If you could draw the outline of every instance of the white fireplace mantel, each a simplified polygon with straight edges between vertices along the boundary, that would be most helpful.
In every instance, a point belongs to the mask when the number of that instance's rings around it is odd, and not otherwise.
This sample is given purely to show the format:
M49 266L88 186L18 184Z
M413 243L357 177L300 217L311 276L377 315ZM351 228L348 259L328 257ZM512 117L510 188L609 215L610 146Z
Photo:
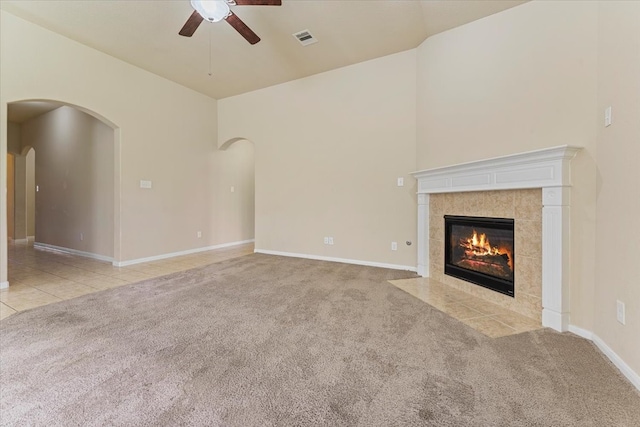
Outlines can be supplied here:
M429 277L429 194L441 193L542 188L542 308L542 324L559 331L568 330L570 312L569 297L570 275L570 237L569 222L571 174L570 162L581 148L565 145L556 147L414 172L410 174L418 180L418 273L424 277Z

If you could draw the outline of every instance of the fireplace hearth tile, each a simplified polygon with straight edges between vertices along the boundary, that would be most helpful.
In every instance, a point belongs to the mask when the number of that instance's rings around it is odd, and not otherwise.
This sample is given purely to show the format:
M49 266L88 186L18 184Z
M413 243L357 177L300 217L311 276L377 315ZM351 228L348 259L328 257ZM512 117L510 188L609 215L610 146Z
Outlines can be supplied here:
M485 317L480 317L466 320L464 323L473 328L477 331L492 338L497 338L512 335L519 333L517 330L497 320L491 316L487 316Z
M421 278L394 280L389 282L403 291L471 327L477 331L492 338L506 336L542 328L541 322L487 301L481 298L430 278ZM530 303L537 307L536 299L532 296ZM531 315L537 315L534 310Z
M462 303L456 302L445 306L440 310L442 311L458 320L465 320L480 317L486 316L486 314L472 308Z
M507 314L501 314L493 316L493 318L515 329L520 332L524 332L539 329L541 328L541 325L537 322L531 319L530 319L518 314L511 313Z

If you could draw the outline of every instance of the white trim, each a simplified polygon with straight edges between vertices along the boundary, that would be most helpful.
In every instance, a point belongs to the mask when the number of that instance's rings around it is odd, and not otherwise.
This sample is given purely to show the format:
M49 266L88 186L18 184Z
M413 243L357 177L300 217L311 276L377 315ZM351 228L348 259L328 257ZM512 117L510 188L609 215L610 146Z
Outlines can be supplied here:
M428 277L429 254L428 247L429 213L425 206L429 205L429 195L436 193L450 193L468 191L512 190L532 188L542 188L542 308L542 325L563 332L567 330L570 313L569 291L570 283L570 191L571 179L570 162L581 148L564 145L555 147L415 172L411 173L418 181L418 224L425 228L419 228L418 243L418 271L421 276Z
M12 239L12 242L15 244L24 244L28 243L28 239L26 238L24 239Z
M418 235L417 254L417 271L420 276L425 277L429 277L430 273L429 256L429 240L430 234L429 225L430 208L429 205L429 194L418 194L418 213L417 217L418 221L417 228Z
M640 390L640 375L637 373L600 338L590 331L571 325L570 324L568 330L573 333L594 343L600 350L638 390Z
M284 252L258 249L254 249L255 254L256 253L288 257L301 258L307 259L342 263L383 268L416 272L417 271L416 267L410 266L391 264L366 261L332 257L328 257L315 255Z
M7 281L3 281L5 282L0 282L0 290L3 289L8 289L9 287L9 282Z
M148 262L181 256L202 252L245 244L255 242L254 238L249 240L239 241L204 247L193 249L154 256L125 261L113 261L113 265L117 267L123 267Z
M97 254L83 251L57 246L44 243L34 242L34 248L38 248L50 250L85 257L102 261L112 262L114 258L101 255Z
M593 334L592 332L570 324L568 327L568 331L574 334L591 341L593 340Z
M554 186L566 186L571 185L571 178L568 163L581 148L566 145L465 163L449 166L430 169L411 173L418 181L418 193L440 193L513 189L538 188Z

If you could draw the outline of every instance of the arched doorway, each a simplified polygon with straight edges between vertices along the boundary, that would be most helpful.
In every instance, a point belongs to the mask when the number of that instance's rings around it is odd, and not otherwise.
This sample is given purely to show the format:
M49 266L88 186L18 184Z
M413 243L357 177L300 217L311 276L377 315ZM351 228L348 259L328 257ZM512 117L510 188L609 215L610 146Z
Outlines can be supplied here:
M55 100L40 100L21 100L7 104L7 152L27 163L34 152L39 152L34 160L37 182L33 182L35 202L33 208L18 209L26 229L29 224L29 215L35 216L33 235L43 244L98 259L112 261L120 258L120 175L120 134L118 126L100 114L79 106ZM5 220L1 244L5 246L2 251L0 285L7 285L7 249L8 225ZM25 172L25 176L20 175L21 183L28 185L29 177ZM29 197L26 193L24 198L28 203Z
M245 138L233 138L220 145L219 150L223 152L220 176L225 178L220 182L221 188L220 194L224 197L230 197L229 203L230 209L220 217L221 229L230 228L235 228L234 232L241 230L251 230L250 236L244 236L243 240L255 239L255 143Z
M16 243L26 243L30 238L32 241L35 234L35 150L31 147L25 147L17 153L13 152L7 152L7 226L8 238Z

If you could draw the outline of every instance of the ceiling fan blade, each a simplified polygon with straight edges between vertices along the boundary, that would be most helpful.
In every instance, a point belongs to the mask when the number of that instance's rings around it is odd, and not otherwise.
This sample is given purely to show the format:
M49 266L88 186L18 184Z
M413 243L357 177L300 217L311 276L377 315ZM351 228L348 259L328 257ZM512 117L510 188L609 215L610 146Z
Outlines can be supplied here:
M236 5L243 6L247 5L266 6L281 6L281 0L235 0Z
M224 19L241 34L249 43L253 45L259 42L260 40L256 33L251 30L244 22L233 13L232 13Z
M179 35L187 37L191 37L197 29L203 20L203 17L195 10L188 19L180 31Z

